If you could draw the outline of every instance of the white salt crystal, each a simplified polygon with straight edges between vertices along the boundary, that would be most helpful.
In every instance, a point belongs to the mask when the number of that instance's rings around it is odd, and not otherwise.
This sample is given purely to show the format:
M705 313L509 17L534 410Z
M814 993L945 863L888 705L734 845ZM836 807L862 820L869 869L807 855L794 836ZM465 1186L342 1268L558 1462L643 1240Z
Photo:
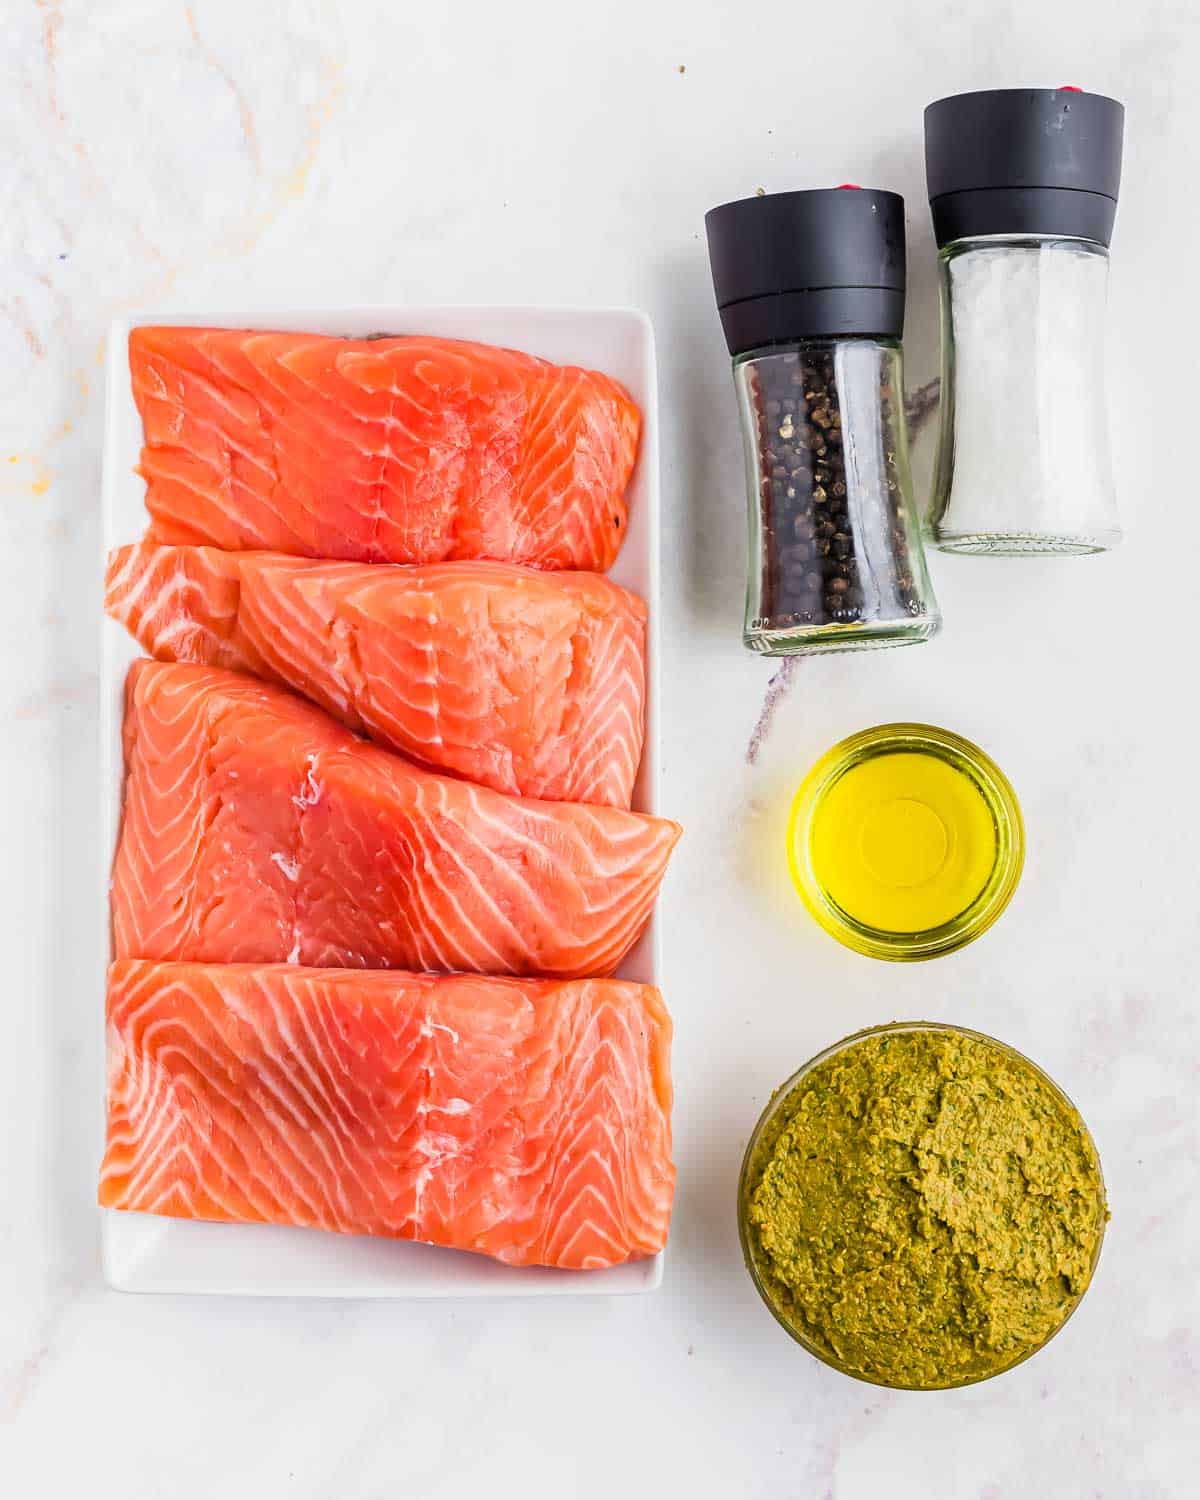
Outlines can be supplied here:
M980 244L950 257L948 264L954 347L953 486L936 530L941 538L980 534L1087 539L1111 546L1120 533L1112 479L1104 375L1104 322L1108 259L1098 250L1067 239L1040 242Z

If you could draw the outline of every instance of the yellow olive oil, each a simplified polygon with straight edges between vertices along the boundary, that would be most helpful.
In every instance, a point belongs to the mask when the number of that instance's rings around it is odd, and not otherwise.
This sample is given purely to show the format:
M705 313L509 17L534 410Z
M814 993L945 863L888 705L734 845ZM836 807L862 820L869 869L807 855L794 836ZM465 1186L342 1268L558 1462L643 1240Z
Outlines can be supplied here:
M1023 834L1017 801L1004 775L977 747L948 732L921 725L890 725L863 732L833 748L812 770L796 795L789 831L789 862L796 887L821 926L850 946L876 957L899 959L925 958L964 945L998 917L1017 886L1023 857Z

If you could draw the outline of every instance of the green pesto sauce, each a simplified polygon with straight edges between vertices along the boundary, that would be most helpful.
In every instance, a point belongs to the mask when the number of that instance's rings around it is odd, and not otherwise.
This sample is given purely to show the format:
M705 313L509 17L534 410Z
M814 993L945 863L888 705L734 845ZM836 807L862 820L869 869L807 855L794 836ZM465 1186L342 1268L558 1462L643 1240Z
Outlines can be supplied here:
M781 1319L830 1361L850 1372L887 1385L932 1389L996 1374L1036 1348L1063 1323L1088 1285L1107 1213L1097 1155L1079 1116L1035 1068L992 1041L942 1032L900 1032L869 1035L816 1066L788 1095L763 1132L745 1174L743 1208L747 1247L763 1288Z

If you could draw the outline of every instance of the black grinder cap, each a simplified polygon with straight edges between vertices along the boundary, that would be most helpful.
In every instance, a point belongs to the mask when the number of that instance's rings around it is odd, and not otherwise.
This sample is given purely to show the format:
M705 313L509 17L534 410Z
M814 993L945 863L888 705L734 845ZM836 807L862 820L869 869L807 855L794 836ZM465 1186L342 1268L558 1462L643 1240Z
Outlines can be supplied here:
M905 292L904 201L898 194L848 185L840 188L762 195L728 203L710 210L705 219L714 290L731 355L808 338L858 336L899 338L903 327Z
M1124 118L1123 104L1105 96L1067 87L1056 89L1009 89L972 92L938 100L927 107L924 118L927 185L938 247L957 239L994 234L1054 234L1088 239L1108 246L1111 240L1120 182Z

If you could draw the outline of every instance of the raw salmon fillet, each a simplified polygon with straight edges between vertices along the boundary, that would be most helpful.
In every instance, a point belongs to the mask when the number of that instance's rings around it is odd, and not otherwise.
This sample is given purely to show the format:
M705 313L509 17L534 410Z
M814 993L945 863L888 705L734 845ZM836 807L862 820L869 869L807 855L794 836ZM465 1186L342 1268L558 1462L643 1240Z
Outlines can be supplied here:
M552 365L528 355L480 344L418 336L354 340L304 334L150 326L133 329L128 342L132 387L145 432L141 466L154 540L365 562L425 563L482 557L551 568L608 569L617 554L627 526L624 493L634 467L641 416L625 389L602 373Z
M155 658L243 671L292 687L356 730L427 765L511 794L628 808L643 748L646 610L641 600L595 573L546 573L502 563L470 562L413 567L317 562L269 553L235 553L145 542L115 550L109 559L105 606Z
M656 1253L666 1241L674 1184L671 1150L670 1023L657 989L609 980L523 981L297 968L124 962L111 966L108 989L108 1134L98 1193L102 1206L194 1219L270 1223L396 1237L487 1254L510 1264L593 1269Z
M516 798L431 772L359 739L327 715L282 689L218 669L140 661L131 668L126 688L124 811L110 894L115 957L391 968L571 977L609 973L632 946L648 918L680 827L672 822L611 808Z

